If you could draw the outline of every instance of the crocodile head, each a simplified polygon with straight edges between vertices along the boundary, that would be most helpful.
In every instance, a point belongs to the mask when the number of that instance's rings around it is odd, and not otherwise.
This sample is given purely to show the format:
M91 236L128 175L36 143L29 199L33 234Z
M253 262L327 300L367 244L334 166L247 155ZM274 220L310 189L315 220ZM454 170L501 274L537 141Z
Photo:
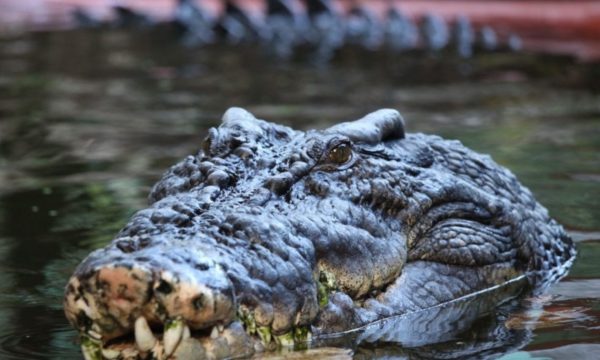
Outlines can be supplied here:
M401 115L393 110L380 110L354 122L342 123L325 130L303 132L259 120L245 110L234 107L225 113L221 127L210 129L200 152L173 166L154 187L150 195L150 207L135 214L108 247L92 252L78 267L67 285L64 303L67 318L83 335L83 348L88 357L125 358L151 354L157 357L223 357L307 341L311 335L349 329L390 315L443 302L494 285L532 269L550 268L572 255L561 228L548 219L545 211L507 170L453 142L427 135L406 135ZM155 338L162 331L162 340Z

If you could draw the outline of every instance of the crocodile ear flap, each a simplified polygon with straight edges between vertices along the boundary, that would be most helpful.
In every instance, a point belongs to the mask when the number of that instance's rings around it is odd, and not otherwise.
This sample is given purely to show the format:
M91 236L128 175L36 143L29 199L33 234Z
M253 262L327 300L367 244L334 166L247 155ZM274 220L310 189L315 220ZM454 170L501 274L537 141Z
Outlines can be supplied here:
M338 133L346 136L355 142L361 143L376 144L388 140L404 139L405 135L405 130L404 121L401 115L398 111L391 109L382 109L371 113L360 119L355 121L341 123L325 130L326 133Z

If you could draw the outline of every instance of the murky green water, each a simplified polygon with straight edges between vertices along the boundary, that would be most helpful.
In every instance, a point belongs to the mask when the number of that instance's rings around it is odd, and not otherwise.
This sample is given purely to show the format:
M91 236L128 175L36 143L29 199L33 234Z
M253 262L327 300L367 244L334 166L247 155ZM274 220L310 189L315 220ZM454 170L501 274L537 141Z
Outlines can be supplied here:
M92 249L105 245L133 211L144 206L148 189L170 164L196 150L208 127L218 124L222 111L233 105L247 107L259 117L303 128L320 127L342 120L354 119L380 107L395 107L404 114L410 131L422 131L459 139L472 148L491 154L498 162L512 169L559 221L569 229L578 243L579 256L568 278L556 286L531 310L515 314L509 319L516 328L528 330L525 339L506 349L505 359L552 358L600 359L600 120L599 67L579 66L564 59L542 59L524 55L481 55L471 61L413 54L401 56L348 51L328 68L314 68L298 62L285 65L270 62L256 51L215 48L190 51L172 44L168 35L131 34L113 31L40 34L0 41L0 359L67 359L80 357L75 332L68 327L61 310L62 289L72 269ZM387 343L355 350L356 358L423 358L410 347ZM451 347L466 342L460 337L445 342L446 358L457 358ZM328 350L327 354L347 356L349 352Z

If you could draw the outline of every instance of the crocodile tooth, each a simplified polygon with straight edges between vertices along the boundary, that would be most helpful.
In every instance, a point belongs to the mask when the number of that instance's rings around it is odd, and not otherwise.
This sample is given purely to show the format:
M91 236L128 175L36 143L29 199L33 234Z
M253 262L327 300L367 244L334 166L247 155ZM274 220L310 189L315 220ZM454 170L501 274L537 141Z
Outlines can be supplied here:
M210 338L215 339L219 336L219 332L216 326L214 326L211 331Z
M224 330L224 325L222 324L218 324L217 327L218 330L221 334Z
M101 340L101 335L97 332L93 330L89 330L87 333L89 337L95 340Z
M120 353L119 351L110 349L102 349L102 355L104 359L106 359L111 360L116 359L119 357Z
M166 330L163 337L164 349L164 354L167 359L172 353L173 353L180 341L182 337L184 328L185 325L181 319L176 319L178 320L174 320L167 325L166 326Z
M186 325L185 324L183 331L182 338L183 340L187 339L191 337L191 333L190 328Z
M135 325L135 338L138 349L143 352L151 350L154 346L157 341L152 332L145 318L142 316L136 320Z

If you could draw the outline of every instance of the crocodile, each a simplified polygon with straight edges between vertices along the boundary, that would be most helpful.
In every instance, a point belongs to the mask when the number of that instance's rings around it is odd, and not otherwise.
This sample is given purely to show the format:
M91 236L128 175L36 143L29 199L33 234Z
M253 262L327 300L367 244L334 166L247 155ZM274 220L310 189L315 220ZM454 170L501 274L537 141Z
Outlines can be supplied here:
M517 51L521 46L521 39L515 34L508 34L502 44L496 31L491 26L483 26L476 30L466 16L459 16L451 22L433 13L426 14L418 24L390 3L383 14L376 13L368 3L355 2L352 7L346 3L327 0L308 0L301 3L291 0L268 0L261 10L257 11L233 1L227 1L219 16L212 16L200 3L188 0L179 0L174 13L174 22L181 27L183 34L183 43L189 45L202 45L220 40L232 43L252 42L261 44L270 56L280 58L290 58L298 48L308 50L312 60L323 62L329 61L337 50L345 46L355 46L369 50L384 48L396 52L420 48L438 52L452 45L460 57L470 57L476 47L491 51L504 47ZM116 21L120 23L138 24L149 20L145 15L134 12L120 13Z
M217 11L213 10L210 1L177 0L170 21L179 28L182 43L187 46L200 46L220 42L235 44L247 43L260 45L270 58L289 59L299 50L308 53L311 60L318 63L328 62L340 48L352 46L369 50L386 49L397 52L419 49L434 53L453 47L459 56L465 58L472 56L475 49L490 51L502 49L518 50L522 47L520 37L513 32L501 36L490 26L474 27L467 16L458 16L450 21L434 13L428 13L419 19L412 19L391 2L383 14L375 10L373 4L358 1L350 7L348 2L324 0L269 0L261 2L225 0ZM120 5L114 7L115 16L108 22L101 21L82 8L75 9L72 16L80 27L95 27L105 25L116 27L146 27L159 23L140 9Z
M224 113L220 127L210 129L199 151L170 168L149 193L149 207L136 213L107 247L94 251L80 263L65 288L64 308L67 319L81 334L85 358L224 358L289 347L299 348L331 335L358 328L395 316L433 308L517 281L519 289L540 289L562 278L576 255L573 242L562 228L507 169L456 141L420 133L406 133L404 119L397 110L381 109L358 120L340 123L323 130L301 131L259 119L242 108L231 108Z

